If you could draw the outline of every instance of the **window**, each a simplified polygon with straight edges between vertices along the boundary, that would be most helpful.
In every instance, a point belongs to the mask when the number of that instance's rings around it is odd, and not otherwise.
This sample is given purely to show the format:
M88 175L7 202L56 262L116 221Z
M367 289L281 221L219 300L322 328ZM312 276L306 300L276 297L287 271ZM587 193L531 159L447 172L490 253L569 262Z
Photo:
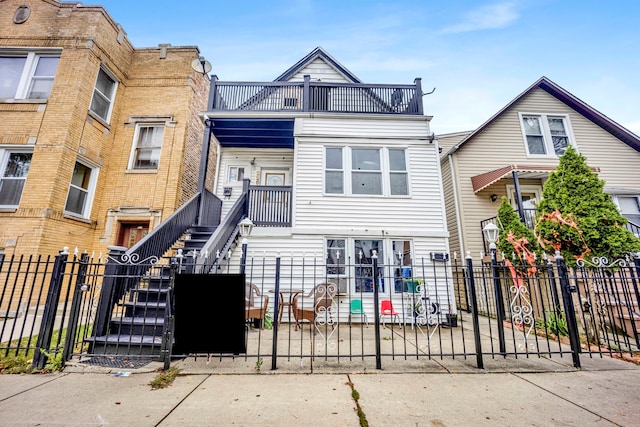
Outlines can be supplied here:
M397 149L389 149L390 177L390 195L408 195L408 179L405 155L405 150Z
M8 152L4 156L0 156L3 161L0 165L2 173L0 180L0 206L7 207L17 208L19 204L31 163L32 153L22 152Z
M95 86L92 100L90 110L92 112L102 119L107 122L109 121L117 85L115 80L102 69L100 69Z
M359 240L354 240L355 266L355 292L359 293L362 292L366 293L374 291L374 277L373 258L374 251L377 253L379 265L384 265L383 240ZM384 284L384 267L378 267L378 289L381 293L385 291Z
M164 131L164 126L159 124L154 124L137 125L136 129L135 144L130 169L157 169L159 163Z
M352 149L352 194L367 194L382 195L382 178L380 156L380 150L376 149Z
M399 293L407 291L406 286L406 280L412 278L411 264L412 266L411 251L411 241L403 240L393 240L392 243L394 270L394 291Z
M560 156L564 154L570 143L568 122L566 117L561 116L535 115L522 115L522 127L526 143L527 151L529 155L553 155Z
M332 194L344 194L343 175L343 148L326 148L325 165L325 192Z
M229 167L228 176L228 182L240 182L244 179L245 171L244 167L232 166Z
M43 54L31 52L30 53L0 54L0 99L48 99L52 87L58 64L60 58L60 54Z
M378 195L389 195L396 196L409 194L409 183L407 167L406 149L361 148L339 147L325 147L325 194ZM351 165L350 173L344 173L344 164Z
M76 162L71 181L65 207L65 211L71 213L79 215L83 217L88 217L92 200L93 190L95 186L97 171L90 167L80 162Z
M622 215L626 218L631 222L637 225L640 225L640 196L618 196L618 202Z
M327 275L345 275L346 254L345 251L346 245L344 239L327 239L326 243L327 249Z

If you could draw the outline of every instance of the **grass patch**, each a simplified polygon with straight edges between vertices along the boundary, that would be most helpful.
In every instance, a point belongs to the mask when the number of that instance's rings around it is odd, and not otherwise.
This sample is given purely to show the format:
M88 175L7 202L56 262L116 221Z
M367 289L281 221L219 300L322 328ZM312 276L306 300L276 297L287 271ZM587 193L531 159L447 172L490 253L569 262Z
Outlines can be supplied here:
M359 420L360 427L369 427L369 425L363 410L359 403L360 396L358 391L356 390L354 385L349 378L347 384L352 390L352 398L356 406L356 410Z
M159 373L149 384L153 390L161 389L169 387L173 382L177 376L179 374L180 370L176 368L170 368L166 370Z

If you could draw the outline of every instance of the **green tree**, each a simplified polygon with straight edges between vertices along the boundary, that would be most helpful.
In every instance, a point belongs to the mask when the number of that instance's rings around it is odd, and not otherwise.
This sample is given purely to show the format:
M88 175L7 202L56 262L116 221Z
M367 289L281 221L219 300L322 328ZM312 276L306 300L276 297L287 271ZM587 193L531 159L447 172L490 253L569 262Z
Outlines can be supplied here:
M497 243L497 248L499 252L503 253L506 258L512 258L513 254L520 255L522 251L520 247L516 248L513 242L518 242L517 246L521 245L533 253L539 253L540 249L532 229L527 228L513 208L506 197L503 196L501 203L498 210L497 223L499 230L499 235ZM526 243L523 239L522 238L526 239Z
M559 250L568 263L574 263L577 259L585 257L602 256L617 258L632 252L640 251L640 240L623 226L627 221L620 213L608 195L603 191L605 182L599 178L589 167L584 156L576 152L573 147L569 147L560 160L557 170L551 173L543 189L542 199L537 207L538 215L536 234L542 247L548 252Z

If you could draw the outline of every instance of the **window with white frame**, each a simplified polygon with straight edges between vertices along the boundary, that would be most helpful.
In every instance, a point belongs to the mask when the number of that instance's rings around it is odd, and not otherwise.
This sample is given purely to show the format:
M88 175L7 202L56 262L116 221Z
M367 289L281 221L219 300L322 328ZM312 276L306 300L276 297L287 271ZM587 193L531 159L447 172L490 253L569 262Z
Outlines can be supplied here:
M0 176L0 207L7 208L17 208L19 204L29 170L32 157L32 152L22 152L6 151L4 152L0 150L0 171L2 172Z
M36 52L10 53L0 52L0 99L23 99L46 100L49 96L57 69L60 57L60 53L40 53Z
M65 209L66 212L85 217L89 216L97 174L97 169L91 167L86 164L76 161L72 177L69 188Z
M358 148L356 149L351 149L352 160L351 165L352 194L361 194L382 195L382 172L380 156L380 149L364 149Z
M557 115L535 114L521 114L521 118L522 128L526 144L527 151L529 155L539 155L560 156L564 154L571 142L569 135L570 130L568 120L566 116Z
M230 166L228 170L227 182L231 183L234 182L241 182L245 177L245 168L240 166Z
M405 150L403 149L389 149L389 167L390 189L390 195L408 195L408 176L407 172Z
M340 147L325 147L325 194L366 195L409 195L409 183L407 166L406 149L364 148ZM345 170L344 165L351 165L350 169Z
M631 222L637 225L640 225L640 196L617 196L621 214Z
M164 133L164 124L137 124L134 138L135 142L130 165L130 169L157 169L159 163Z
M108 74L105 70L101 68L98 74L90 107L90 111L95 114L106 122L109 121L113 105L117 84L115 79Z
M343 147L327 147L325 153L325 192L332 194L344 194L344 182L343 159Z

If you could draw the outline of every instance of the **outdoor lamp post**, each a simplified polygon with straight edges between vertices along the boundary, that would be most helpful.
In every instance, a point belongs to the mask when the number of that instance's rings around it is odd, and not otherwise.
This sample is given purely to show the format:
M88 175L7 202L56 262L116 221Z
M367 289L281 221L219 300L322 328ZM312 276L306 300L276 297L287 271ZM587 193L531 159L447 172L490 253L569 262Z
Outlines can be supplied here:
M505 317L503 303L503 298L497 263L497 253L496 243L499 233L499 228L493 223L488 223L483 229L484 236L489 243L491 258L492 272L494 284L494 291L496 302L496 312L500 353L504 354L506 351L503 322Z
M247 254L247 250L248 238L251 233L254 226L253 222L247 216L238 224L239 232L242 237L242 251L240 271L241 274L244 274Z

